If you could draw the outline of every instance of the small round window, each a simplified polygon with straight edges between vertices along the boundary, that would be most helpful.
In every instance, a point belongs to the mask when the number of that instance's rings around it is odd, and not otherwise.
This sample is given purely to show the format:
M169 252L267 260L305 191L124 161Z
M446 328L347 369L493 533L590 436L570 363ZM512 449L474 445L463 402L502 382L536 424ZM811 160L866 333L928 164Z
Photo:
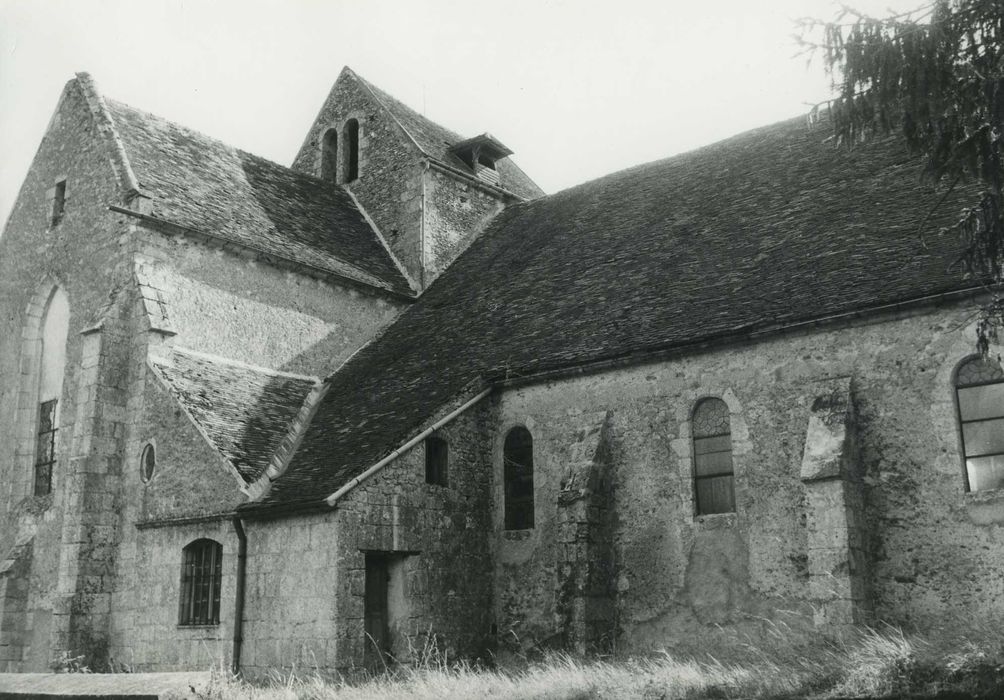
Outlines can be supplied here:
M144 483L148 482L153 477L156 466L156 458L154 445L151 443L145 446L142 452L140 462L140 472L141 478Z

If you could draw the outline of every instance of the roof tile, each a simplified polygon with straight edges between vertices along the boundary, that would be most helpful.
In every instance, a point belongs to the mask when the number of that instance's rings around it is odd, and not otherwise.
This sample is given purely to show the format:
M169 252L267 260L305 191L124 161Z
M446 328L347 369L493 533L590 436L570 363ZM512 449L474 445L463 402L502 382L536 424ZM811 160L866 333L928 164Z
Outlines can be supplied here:
M163 119L112 100L106 101L141 188L153 197L153 215L170 222L386 290L411 295L412 289L359 209L344 188L282 166Z
M199 425L225 459L231 463L246 482L252 482L262 474L308 394L317 383L310 378L259 370L175 348L170 358L152 358L152 363L170 389L172 394Z
M629 169L545 198L509 207L397 321L328 380L331 386L286 473L274 484L266 502L293 502L324 498L419 430L444 403L485 375L518 376L545 368L674 347L967 287L959 272L948 268L961 251L959 240L935 232L954 215L963 193L948 199L921 246L917 227L933 201L931 187L920 184L918 162L893 138L847 150L824 142L824 129L808 130L802 118L762 128L687 154Z

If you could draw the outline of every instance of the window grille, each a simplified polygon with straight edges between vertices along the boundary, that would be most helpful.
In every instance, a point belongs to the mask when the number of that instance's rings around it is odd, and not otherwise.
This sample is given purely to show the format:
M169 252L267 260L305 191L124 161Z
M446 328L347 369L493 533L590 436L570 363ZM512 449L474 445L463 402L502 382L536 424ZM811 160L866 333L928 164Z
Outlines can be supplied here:
M1004 488L1004 370L998 362L975 356L961 364L956 374L956 394L963 454L966 470L966 486L969 491Z
M729 409L723 400L709 397L699 402L695 408L693 417L694 478L696 515L735 512L734 479Z
M530 529L534 527L533 449L533 442L531 434L525 427L518 426L509 431L506 437L503 450L505 511L504 517L506 530Z
M179 625L219 625L220 606L222 545L212 540L202 539L191 543L184 548L181 581L181 590L179 612Z
M58 399L53 399L40 403L36 448L35 473L34 491L35 495L45 495L51 493L53 467L56 460L56 453L57 413Z

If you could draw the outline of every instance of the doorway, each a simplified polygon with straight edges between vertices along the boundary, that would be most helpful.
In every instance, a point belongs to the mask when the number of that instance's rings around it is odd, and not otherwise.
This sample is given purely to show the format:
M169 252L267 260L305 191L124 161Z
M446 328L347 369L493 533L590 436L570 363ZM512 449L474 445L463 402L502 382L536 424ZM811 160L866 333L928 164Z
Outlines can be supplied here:
M366 637L365 662L368 667L377 669L392 665L400 656L406 646L399 644L404 640L398 639L402 621L408 616L405 594L405 560L407 555L389 552L365 552L364 628Z

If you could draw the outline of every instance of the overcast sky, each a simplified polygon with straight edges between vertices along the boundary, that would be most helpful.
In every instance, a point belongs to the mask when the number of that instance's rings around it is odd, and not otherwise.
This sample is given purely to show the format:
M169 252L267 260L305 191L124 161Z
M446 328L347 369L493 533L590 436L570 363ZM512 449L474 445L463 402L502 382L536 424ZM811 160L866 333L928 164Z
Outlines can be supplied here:
M466 136L490 131L515 151L515 161L549 193L632 165L688 150L752 128L799 114L829 93L822 66L796 57L793 19L803 16L833 17L837 6L829 0L719 0L712 2L665 0L509 0L490 2L467 0L201 0L0 0L0 221L5 221L64 85L78 71L90 71L104 94L175 121L288 166L343 64L432 119ZM855 5L875 12L913 7L921 0L862 0Z

